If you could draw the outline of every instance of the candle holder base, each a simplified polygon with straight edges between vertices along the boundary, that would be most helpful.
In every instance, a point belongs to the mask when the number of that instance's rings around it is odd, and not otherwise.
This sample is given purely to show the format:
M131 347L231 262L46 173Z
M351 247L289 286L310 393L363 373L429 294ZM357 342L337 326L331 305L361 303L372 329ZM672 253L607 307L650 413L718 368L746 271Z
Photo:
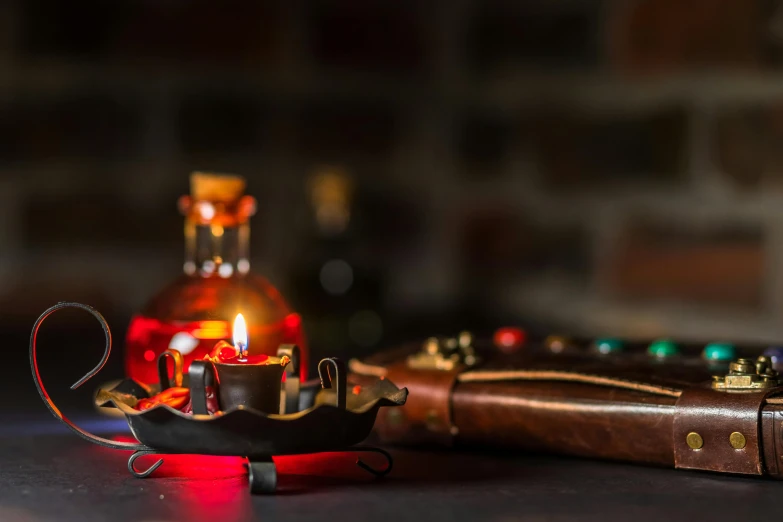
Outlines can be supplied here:
M407 398L407 388L399 389L386 379L366 388L354 387L351 394L347 393L345 368L338 358L323 359L319 365L320 382L305 383L300 387L296 374L296 386L284 384L286 414L268 414L240 406L214 415L192 415L161 403L142 412L134 408L140 400L149 398L157 389L127 379L110 389L99 389L95 401L97 406L118 408L126 417L130 429L139 443L119 442L99 437L83 430L64 417L45 390L38 371L36 336L41 323L56 310L73 307L88 311L100 321L106 337L105 354L97 366L70 388L75 389L99 372L109 357L111 346L111 334L105 319L91 307L76 303L60 303L43 313L34 326L30 344L30 362L35 382L42 399L53 415L78 435L88 441L108 448L134 451L128 461L128 470L135 478L148 478L164 463L162 458L145 470L137 469L135 463L141 456L173 454L198 454L247 457L251 493L275 493L278 476L272 456L307 454L326 452L370 452L382 455L387 461L383 469L373 468L359 458L356 464L376 477L383 477L392 471L392 458L384 449L358 445L369 436L380 407L404 405ZM312 404L300 411L288 412L292 404L299 404L300 391L303 397L312 397Z

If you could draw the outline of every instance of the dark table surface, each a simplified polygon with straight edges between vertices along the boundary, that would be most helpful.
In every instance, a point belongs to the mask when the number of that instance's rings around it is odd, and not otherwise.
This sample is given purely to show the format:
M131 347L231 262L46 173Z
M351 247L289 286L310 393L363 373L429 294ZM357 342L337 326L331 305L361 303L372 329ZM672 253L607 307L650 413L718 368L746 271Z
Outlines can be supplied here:
M392 449L396 466L386 479L374 480L358 467L349 453L277 458L280 492L275 496L250 496L242 459L195 456L166 456L164 465L147 479L132 478L126 469L129 452L106 449L80 439L48 414L35 389L27 360L27 332L4 338L7 347L0 388L4 406L0 424L0 522L39 521L174 521L317 520L341 521L424 520L527 520L718 521L778 520L783 509L783 483L759 479L641 467L623 464L496 451L419 451ZM90 407L92 394L99 383L122 375L121 357L114 354L98 378L73 393L67 387L96 364L103 350L102 334L90 322L85 332L46 331L39 367L50 394L66 415L92 432L129 438L124 420L102 416ZM152 464L152 457L144 457L137 466Z
M275 496L249 496L242 459L198 456L167 456L165 464L148 479L131 478L125 466L129 453L88 444L61 426L51 417L31 414L6 418L0 429L0 521L155 521L214 520L222 522L253 520L300 520L319 517L327 520L366 521L395 520L652 520L774 520L780 517L783 487L779 482L547 456L469 451L450 452L394 450L395 468L389 478L374 480L356 466L350 453L277 458L280 492ZM92 415L77 420L94 431L121 433L124 422Z

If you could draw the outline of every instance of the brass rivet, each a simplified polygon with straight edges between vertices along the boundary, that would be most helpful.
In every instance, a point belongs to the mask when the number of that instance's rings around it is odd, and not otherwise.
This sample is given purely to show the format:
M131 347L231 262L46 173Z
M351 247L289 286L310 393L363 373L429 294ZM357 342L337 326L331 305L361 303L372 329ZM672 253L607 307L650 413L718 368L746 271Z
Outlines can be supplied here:
M688 445L691 449L697 450L702 448L704 443L703 438L698 433L694 432L690 432L686 437L686 441Z
M732 432L729 438L731 446L735 449L743 449L746 445L746 438L742 433L738 432Z

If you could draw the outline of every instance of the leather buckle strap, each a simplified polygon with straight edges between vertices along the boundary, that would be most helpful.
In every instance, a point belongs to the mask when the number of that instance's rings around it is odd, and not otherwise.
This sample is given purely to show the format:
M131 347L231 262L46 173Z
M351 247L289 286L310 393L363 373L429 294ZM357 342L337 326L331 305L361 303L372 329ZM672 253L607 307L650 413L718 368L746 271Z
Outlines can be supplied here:
M673 424L673 443L676 468L704 470L740 474L763 475L764 469L760 436L760 415L766 397L776 389L757 392L734 393L705 388L685 388L676 403Z
M408 400L403 408L384 408L378 411L379 420L376 424L376 431L383 442L408 443L434 443L444 445L451 445L458 430L452 421L452 392L457 380L457 375L464 369L464 365L456 365L453 369L436 371L412 369L405 362L388 366L385 377L391 381L403 383L409 390Z

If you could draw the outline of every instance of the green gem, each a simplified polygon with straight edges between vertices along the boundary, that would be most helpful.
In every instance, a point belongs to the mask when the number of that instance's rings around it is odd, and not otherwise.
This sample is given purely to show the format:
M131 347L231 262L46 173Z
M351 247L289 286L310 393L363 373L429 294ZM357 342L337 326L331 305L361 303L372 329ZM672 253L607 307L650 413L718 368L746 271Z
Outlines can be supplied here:
M621 340L614 338L607 338L603 339L597 339L594 344L595 348L599 353L603 354L607 354L619 352L623 350L623 344Z
M680 351L677 345L672 340L666 339L659 339L650 344L647 351L648 355L659 358L665 358L678 355Z
M727 343L709 343L704 349L702 353L702 357L707 360L716 361L733 361L736 357L736 350L733 344Z

